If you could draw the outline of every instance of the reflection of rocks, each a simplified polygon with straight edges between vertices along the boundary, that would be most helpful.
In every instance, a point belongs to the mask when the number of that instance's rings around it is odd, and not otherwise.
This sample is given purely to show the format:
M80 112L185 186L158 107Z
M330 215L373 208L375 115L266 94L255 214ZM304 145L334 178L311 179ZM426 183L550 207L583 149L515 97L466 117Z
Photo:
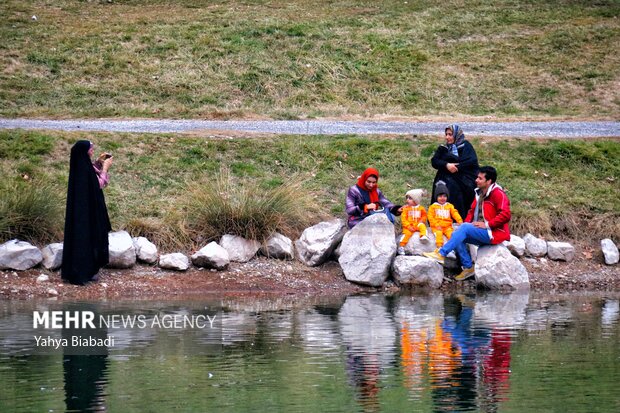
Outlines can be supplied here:
M386 298L380 294L371 296L349 296L341 308L337 318L341 337L344 344L354 353L369 354L376 356L382 366L386 366L393 360L395 351L397 329L395 324L387 310Z
M611 327L615 324L617 324L620 317L620 302L617 300L606 300L603 306L601 313L601 322L604 327Z
M421 296L408 296L404 295L398 298L395 311L395 318L399 325L406 323L410 328L414 330L426 328L434 328L436 321L442 319L444 312L444 298L441 293L433 291L427 295Z
M474 317L476 321L481 321L490 326L497 326L516 327L524 324L526 317L526 310L529 300L529 292L514 292L509 294L491 293L484 294L476 296L474 311Z
M344 235L340 249L340 256L338 260L343 270L346 279L353 282L377 287L382 285L389 275L390 266L396 253L396 244L394 236L394 227L385 214L375 214L365 219Z
M313 310L302 310L296 314L295 319L303 344L304 349L307 353L324 356L329 355L336 355L337 351L340 347L340 340L338 336L338 322L329 316L323 315Z
M573 311L570 305L558 303L545 304L543 308L536 308L531 305L526 312L526 327L528 331L548 331L553 325L567 325L571 323L573 319Z

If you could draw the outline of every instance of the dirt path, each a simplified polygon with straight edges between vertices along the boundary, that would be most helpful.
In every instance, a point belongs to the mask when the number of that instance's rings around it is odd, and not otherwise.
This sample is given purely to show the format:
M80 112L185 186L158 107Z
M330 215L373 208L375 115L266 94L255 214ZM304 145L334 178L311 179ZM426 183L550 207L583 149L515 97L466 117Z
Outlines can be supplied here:
M0 129L40 129L70 131L92 131L146 133L186 133L203 134L222 132L242 132L248 134L284 134L307 135L366 134L426 134L435 135L441 132L448 122L428 121L403 121L397 120L383 121L339 120L285 120L281 121L265 120L240 120L220 121L198 120L134 119L85 119L63 120L13 119L0 119ZM492 121L464 121L459 123L469 136L513 137L536 138L585 138L620 137L620 122L610 121Z

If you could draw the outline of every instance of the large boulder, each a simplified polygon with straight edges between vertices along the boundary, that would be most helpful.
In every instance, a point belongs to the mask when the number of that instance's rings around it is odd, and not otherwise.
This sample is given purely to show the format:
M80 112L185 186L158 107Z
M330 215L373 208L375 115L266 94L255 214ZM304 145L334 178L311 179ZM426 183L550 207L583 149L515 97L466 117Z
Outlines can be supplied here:
M53 243L48 245L42 249L42 264L46 269L51 270L56 270L60 268L62 264L63 248L63 243Z
M480 285L490 289L522 289L529 288L529 274L518 258L514 256L502 245L488 245L479 247L475 269L475 274L476 282Z
M334 219L334 220L322 222L304 230L299 239L295 241L295 245L297 257L301 262L309 266L317 266L325 262L330 256L334 250L342 240L346 231L345 222L341 219ZM394 242L393 235L392 242Z
M213 268L218 270L222 270L228 267L230 260L228 251L215 242L211 242L191 256L192 263L198 267Z
M601 242L601 248L604 256L605 264L610 265L614 265L618 263L620 258L619 251L617 247L611 239L603 239Z
M36 247L26 242L14 239L0 245L0 269L25 270L32 268L41 263L43 258L40 250Z
M242 237L234 235L226 234L220 239L220 246L224 248L228 252L230 261L241 262L249 262L256 254L262 245L259 242L254 240L248 240Z
M504 244L513 255L519 258L523 257L525 255L525 251L526 247L525 242L521 237L511 234L509 241L504 241Z
M439 288L443 281L443 277L444 273L442 265L431 259L425 257L415 256L397 256L394 260L392 266L392 274L397 283L401 285L406 285L435 288Z
M525 252L528 256L535 257L544 257L547 253L547 242L544 240L536 237L528 232L523 239L525 243Z
M186 271L189 267L189 258L185 255L181 253L171 253L159 256L159 267L165 269L169 269L179 271Z
M108 266L115 268L130 268L134 266L136 262L136 253L132 238L127 231L118 231L116 232L112 232L108 234L109 244L109 261Z
M570 243L562 242L547 242L547 253L548 257L552 260L569 262L573 260L575 253L575 249Z
M143 237L133 237L133 244L136 252L136 256L139 261L144 262L149 264L153 264L157 262L159 254L156 245L150 242L147 238Z
M340 249L340 256L338 260L343 270L346 279L353 282L373 286L381 286L388 276L390 267L396 252L397 246L394 235L394 227L385 214L375 214L365 219L345 234Z
M265 245L262 246L260 251L264 255L271 258L284 259L293 259L294 255L293 243L291 239L279 233L276 233L268 239Z

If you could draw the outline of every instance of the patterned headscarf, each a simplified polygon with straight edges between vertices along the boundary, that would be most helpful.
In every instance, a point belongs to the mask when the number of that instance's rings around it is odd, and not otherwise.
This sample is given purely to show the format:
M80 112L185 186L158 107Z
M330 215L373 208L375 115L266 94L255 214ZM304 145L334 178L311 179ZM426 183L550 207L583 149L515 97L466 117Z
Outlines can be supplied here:
M458 147L465 141L465 136L462 130L459 125L455 124L446 127L446 130L452 130L454 139L454 144L447 144L448 149L454 156L458 157Z

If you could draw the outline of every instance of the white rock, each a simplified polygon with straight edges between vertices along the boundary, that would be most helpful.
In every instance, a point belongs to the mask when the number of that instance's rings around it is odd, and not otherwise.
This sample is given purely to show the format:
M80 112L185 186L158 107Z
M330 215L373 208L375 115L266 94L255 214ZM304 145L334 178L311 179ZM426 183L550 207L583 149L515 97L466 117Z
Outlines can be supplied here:
M147 238L143 237L135 237L132 239L137 259L141 261L149 264L153 264L157 262L158 258L158 251L156 245L150 242Z
M575 249L570 243L562 242L547 242L547 247L548 249L547 254L549 259L559 261L565 261L569 262L573 260L575 253Z
M63 243L53 243L48 245L42 249L42 256L43 258L42 263L45 268L49 270L55 270L61 267L62 263L63 249Z
M0 246L0 269L26 270L32 268L41 263L43 258L40 250L36 247L27 242L15 240L10 240Z
M260 242L253 240L248 240L242 237L226 234L220 239L220 246L227 250L230 261L241 262L246 262L252 259L256 254L260 248Z
M189 267L189 258L185 255L181 253L172 253L170 254L165 254L160 256L159 261L159 266L164 269L170 269L180 271L186 271Z
M535 257L544 257L547 253L547 244L545 240L536 237L529 233L524 236L523 240L525 243L525 252L528 256Z
M406 253L409 255L421 255L425 252L431 252L435 250L436 246L435 237L432 231L428 228L427 234L428 240L426 243L422 243L419 238L419 232L414 233L404 248ZM447 240L444 235L444 245ZM402 236L403 235L399 236L399 241Z
M36 282L39 283L48 282L49 280L49 276L45 274L41 274L37 277Z
M604 256L605 264L610 265L614 265L618 263L620 258L619 251L617 247L611 239L603 239L601 242L601 248Z
M529 288L529 274L517 257L513 256L503 245L487 245L479 247L478 252L477 261L475 265L475 277L478 284L490 289L522 289Z
M282 259L293 259L294 255L293 243L291 239L279 233L275 233L274 235L267 240L266 245L261 247L261 253L268 257Z
M394 227L385 214L375 214L366 218L345 234L340 249L340 256L338 260L343 270L346 279L353 282L374 286L381 286L388 276L391 264L396 252L397 246L394 235Z
M304 230L301 236L295 243L297 258L303 263L309 266L317 266L325 262L330 256L334 250L342 240L346 231L345 222L341 219L335 219L330 221L322 222Z
M51 288L47 290L47 294L50 296L58 296L58 291L56 289L52 288Z
M136 253L132 238L127 231L118 231L116 232L112 232L108 234L109 246L109 261L108 266L114 268L130 268L134 266L136 262Z
M504 241L504 243L510 252L517 257L520 258L524 256L526 247L525 242L521 237L511 234L509 241Z
M230 261L228 251L215 242L211 242L191 256L192 263L198 267L211 268L221 270L225 269L229 265Z
M442 265L431 259L425 257L415 256L397 256L394 260L392 266L392 274L397 283L403 285L408 285L435 288L439 288L443 281L444 272Z

